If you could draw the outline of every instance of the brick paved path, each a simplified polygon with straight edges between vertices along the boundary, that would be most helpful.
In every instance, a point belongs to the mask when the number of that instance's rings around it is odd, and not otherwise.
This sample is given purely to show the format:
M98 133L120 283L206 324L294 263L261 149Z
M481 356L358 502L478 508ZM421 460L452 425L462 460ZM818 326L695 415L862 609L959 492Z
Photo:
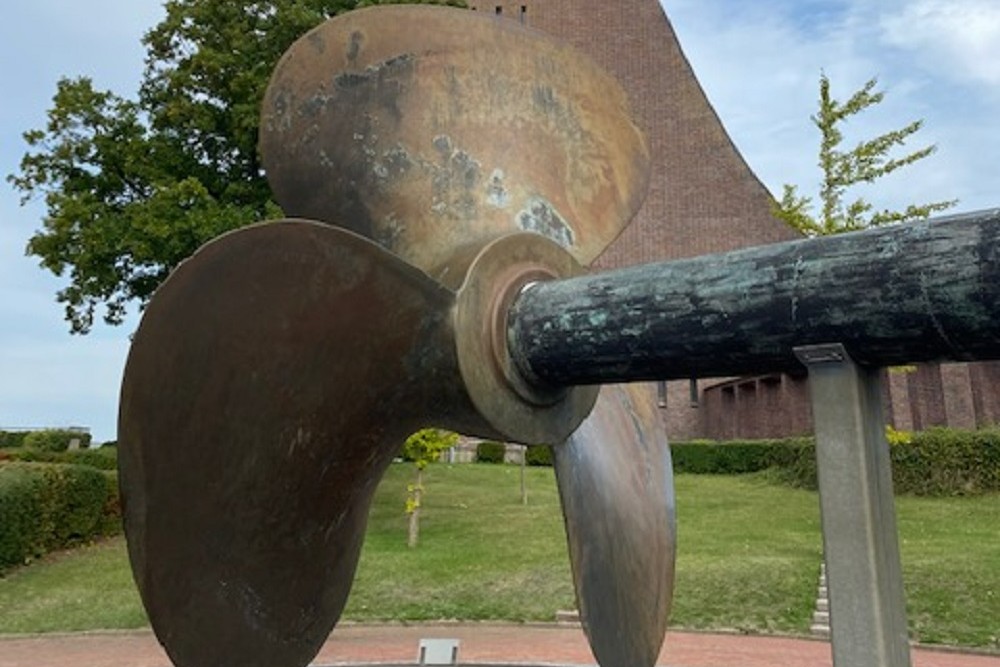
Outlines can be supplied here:
M370 625L344 625L337 628L316 659L315 665L333 665L339 663L416 663L420 638L451 638L460 640L459 661L463 663L504 663L592 665L594 661L581 629L574 625L463 624ZM0 667L170 667L170 662L149 631L47 635L0 638ZM679 632L669 632L658 663L670 667L827 667L831 665L829 643L807 639ZM913 650L913 667L1000 667L1000 655L980 655L932 650L920 647Z

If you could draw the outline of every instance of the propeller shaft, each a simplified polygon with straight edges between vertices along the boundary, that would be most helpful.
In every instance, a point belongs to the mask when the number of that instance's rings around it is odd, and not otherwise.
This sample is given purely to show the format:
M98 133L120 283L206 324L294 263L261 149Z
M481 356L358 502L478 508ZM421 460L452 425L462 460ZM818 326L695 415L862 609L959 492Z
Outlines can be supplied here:
M794 346L841 342L857 362L875 367L927 361L1000 359L1000 208L835 236L814 238L714 255L634 267L598 274L533 284L520 293L508 314L508 349L517 368L530 383L556 387L626 381L735 376L803 369L793 353Z

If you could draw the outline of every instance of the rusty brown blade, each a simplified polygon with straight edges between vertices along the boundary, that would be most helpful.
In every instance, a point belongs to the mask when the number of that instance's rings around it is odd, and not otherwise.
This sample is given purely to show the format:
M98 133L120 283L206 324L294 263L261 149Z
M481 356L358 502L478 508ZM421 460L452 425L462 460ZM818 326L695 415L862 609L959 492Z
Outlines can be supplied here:
M346 13L325 23L299 39L278 63L263 103L260 146L271 187L286 213L344 225L372 239L449 286L458 286L452 260L456 251L517 231L534 231L555 240L583 264L588 264L617 236L645 199L649 174L649 155L641 132L630 122L626 97L618 83L585 56L557 40L481 13L445 7L383 6Z
M155 632L177 667L288 667L307 664L324 641L341 612L353 578L372 492L406 435L427 424L475 431L472 410L457 378L449 312L455 295L368 240L332 226L283 220L246 228L212 241L180 266L157 291L134 338L124 377L119 422L121 484L130 557L137 583Z
M581 620L593 651L601 667L653 667L663 644L672 597L674 574L675 538L674 490L670 454L664 430L649 391L639 386L605 385L591 414L565 443L554 448L555 467L565 519L570 555Z

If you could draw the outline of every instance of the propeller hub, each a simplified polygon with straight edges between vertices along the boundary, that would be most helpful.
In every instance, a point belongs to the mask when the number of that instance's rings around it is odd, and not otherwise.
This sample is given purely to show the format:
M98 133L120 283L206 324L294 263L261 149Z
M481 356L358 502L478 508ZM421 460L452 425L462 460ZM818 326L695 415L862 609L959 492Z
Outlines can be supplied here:
M508 440L527 444L558 443L566 439L591 412L599 390L597 386L551 387L533 382L518 371L508 351L507 334L507 315L511 305L524 287L533 282L580 275L582 268L567 251L542 236L530 232L503 237L488 244L473 260L457 296L455 323L458 363L465 386L480 415Z

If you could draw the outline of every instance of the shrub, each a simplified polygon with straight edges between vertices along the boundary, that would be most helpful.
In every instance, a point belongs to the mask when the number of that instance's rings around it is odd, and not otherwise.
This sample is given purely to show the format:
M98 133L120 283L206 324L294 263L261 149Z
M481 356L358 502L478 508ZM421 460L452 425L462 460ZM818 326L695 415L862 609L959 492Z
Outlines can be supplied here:
M22 442L22 447L48 451L66 451L73 440L77 440L81 448L89 447L91 439L91 434L82 431L48 429L39 431L33 431L26 434Z
M891 448L894 485L898 492L920 495L966 495L996 492L1000 491L1000 428L969 431L941 428L934 428L913 434L912 443Z
M929 496L981 494L1000 491L1000 429L996 428L975 431L935 428L923 432L898 434L890 448L895 493ZM721 443L702 441L673 444L672 451L675 471L682 473L709 474L737 474L767 470L769 478L792 486L814 490L818 487L814 441L811 437L780 440L736 441Z
M121 499L119 491L118 476L116 471L103 473L105 485L105 494L100 515L96 536L112 536L121 533L123 528Z
M767 470L768 476L772 479L789 486L816 491L818 487L817 467L814 438L800 438L794 445L786 448L783 453L784 458Z
M41 476L23 466L14 464L5 464L0 467L0 570L8 566L22 563L26 559L40 554L43 550L43 541L37 528L42 511L42 490L44 482Z
M476 461L482 463L503 463L506 451L506 445L503 443L489 441L478 442L476 453Z
M60 451L42 450L31 448L8 449L3 451L7 458L17 461L29 462L66 463L86 466L106 470L115 470L117 466L117 450L113 448L102 447L95 449L88 449Z
M525 453L525 462L527 466L551 467L553 464L553 454L551 446L545 445L534 445L526 448Z
M910 444L913 439L913 433L906 431L898 431L891 425L887 424L885 431L887 441L890 447L902 444Z
M0 431L0 448L15 448L23 446L23 440L28 434L28 432L22 431L14 432Z
M51 526L47 548L56 549L91 538L99 533L100 516L106 500L107 486L104 475L94 469L83 466L55 464L42 466L43 473L47 479L47 492L43 497L48 507L43 507L43 516L50 518Z
M775 466L790 466L800 454L800 449L810 443L808 438L792 438L781 440L743 440L722 442L706 441L695 441L671 444L671 452L675 471L681 473L706 474L742 474L756 472Z
M22 563L51 550L61 548L119 530L121 516L116 475L90 467L67 464L15 462L0 465L0 568Z

